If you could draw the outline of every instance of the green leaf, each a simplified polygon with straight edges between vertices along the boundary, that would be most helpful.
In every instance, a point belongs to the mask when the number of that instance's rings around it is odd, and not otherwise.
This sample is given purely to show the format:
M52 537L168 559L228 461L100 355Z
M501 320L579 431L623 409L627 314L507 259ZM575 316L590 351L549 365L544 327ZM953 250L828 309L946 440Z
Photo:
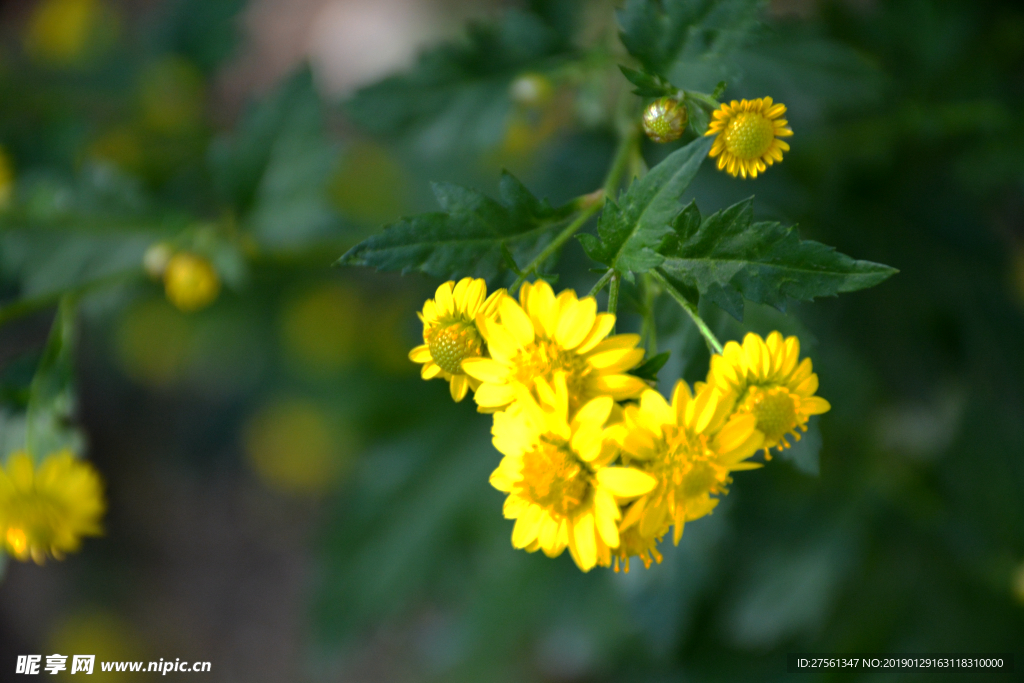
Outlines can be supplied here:
M625 66L619 65L619 68L623 74L633 85L637 86L632 93L642 97L660 97L673 94L677 92L676 88L666 84L658 77L643 71L638 71Z
M539 200L513 176L504 172L500 182L500 200L494 200L479 192L448 183L434 183L434 194L445 211L423 214L403 219L357 245L339 259L338 264L372 266L380 270L420 271L441 278L472 276L491 277L505 264L504 250L515 261L524 262L543 248L554 226L573 212L572 204L553 209L546 201Z
M680 211L680 198L695 175L711 146L711 140L702 138L694 141L671 154L641 179L634 182L615 202L609 198L598 221L597 236L582 234L579 239L590 258L615 269L632 281L632 273L642 273L660 265L664 257L656 251L666 236L671 232L670 222Z
M630 53L639 60L647 72L659 76L681 88L707 91L734 72L731 57L746 41L751 30L755 27L758 4L755 0L630 0L618 14L622 42Z
M649 381L657 381L659 372L669 359L671 353L667 351L658 354L649 358L642 364L627 373L640 378Z
M703 219L695 204L691 202L676 218L673 224L674 233L662 244L661 253L665 258L661 266L663 272L699 292L739 320L743 313L743 299L766 304L783 311L790 300L809 301L821 296L832 296L875 286L899 271L886 265L853 259L817 242L800 240L795 227L772 222L753 222L753 197Z
M48 340L31 385L25 425L25 449L35 458L41 458L52 452L67 448L79 453L84 445L83 437L73 425L74 403L73 381L74 377L73 358L76 328L75 319L77 308L72 298L67 296L60 301Z
M441 45L425 52L411 70L385 79L358 91L345 104L346 111L355 122L369 132L388 137L416 137L420 151L448 151L464 147L476 148L493 146L503 137L511 104L508 87L513 79L524 72L546 72L571 54L570 32L561 29L559 19L541 8L534 12L512 9L496 24L470 24L465 40Z
M337 234L342 220L331 207L328 197L328 183L340 156L339 147L327 138L322 104L308 69L302 69L280 86L276 92L250 110L233 137L220 139L211 146L210 160L213 174L221 191L244 219L245 226L264 244L271 246L291 246L328 238Z

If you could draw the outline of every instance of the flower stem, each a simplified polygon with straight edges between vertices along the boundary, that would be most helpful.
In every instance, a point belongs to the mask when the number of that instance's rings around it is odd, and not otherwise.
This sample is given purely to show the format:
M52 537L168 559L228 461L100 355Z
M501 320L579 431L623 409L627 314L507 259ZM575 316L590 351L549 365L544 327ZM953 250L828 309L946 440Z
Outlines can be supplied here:
M603 206L604 202L618 187L639 140L639 126L631 126L621 139L603 185L603 189L582 197L577 200L582 209L577 218L558 234L553 241L524 268L508 290L509 294L514 294L527 277L555 253Z
M95 290L130 281L142 275L142 269L130 269L90 281L69 289L40 295L32 298L22 299L0 307L0 326L14 320L57 305L66 296L79 297Z
M720 356L723 352L723 347L706 323L699 315L693 304L689 301L656 269L652 269L649 274L663 286L670 295L690 317L703 336L712 354L718 353Z
M595 284L586 296L589 297L594 296L601 291L611 278L614 272L614 269L608 269Z
M607 306L607 313L615 314L617 310L621 277L618 273L613 271L609 285L609 294Z

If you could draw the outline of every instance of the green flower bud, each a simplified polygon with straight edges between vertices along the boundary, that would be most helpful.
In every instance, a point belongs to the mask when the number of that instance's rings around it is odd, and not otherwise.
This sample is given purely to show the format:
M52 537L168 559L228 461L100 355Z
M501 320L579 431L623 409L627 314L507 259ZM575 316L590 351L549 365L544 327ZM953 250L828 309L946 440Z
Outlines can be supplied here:
M663 97L651 103L644 112L642 119L642 124L645 134L654 141L660 143L666 143L679 139L685 130L688 120L688 115L686 107L675 99L668 97Z

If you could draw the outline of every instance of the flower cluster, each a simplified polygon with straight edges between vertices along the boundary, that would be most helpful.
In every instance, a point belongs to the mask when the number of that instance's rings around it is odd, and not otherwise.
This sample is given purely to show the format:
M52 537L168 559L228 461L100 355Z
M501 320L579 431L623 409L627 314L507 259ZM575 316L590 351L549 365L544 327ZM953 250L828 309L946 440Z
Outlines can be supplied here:
M794 337L747 335L742 345L729 341L722 355L714 356L706 380L691 387L679 380L669 401L630 371L640 365L644 355L638 334L612 334L616 315L598 312L594 297L579 298L571 289L556 295L545 281L523 284L517 301L500 289L487 297L484 281L469 279L442 284L422 312L424 344L412 350L409 358L423 365L423 378L442 377L450 383L452 397L459 402L471 388L479 411L493 414L493 444L503 456L489 483L506 494L504 517L514 520L512 546L554 557L567 550L582 571L601 566L629 569L630 558L636 556L647 566L662 559L656 545L671 529L674 544L680 541L685 523L709 514L727 490L733 472L762 466L748 459L760 450L788 447L787 435L798 439L810 416L828 411L829 403L815 395L818 383L809 359L799 360L799 341Z
M0 468L0 547L18 560L24 561L30 558L40 565L49 556L63 560L64 553L78 550L82 537L101 535L100 523L105 507L100 477L90 465L73 457L69 450L51 453L37 466L26 452L16 452L10 456L4 468Z

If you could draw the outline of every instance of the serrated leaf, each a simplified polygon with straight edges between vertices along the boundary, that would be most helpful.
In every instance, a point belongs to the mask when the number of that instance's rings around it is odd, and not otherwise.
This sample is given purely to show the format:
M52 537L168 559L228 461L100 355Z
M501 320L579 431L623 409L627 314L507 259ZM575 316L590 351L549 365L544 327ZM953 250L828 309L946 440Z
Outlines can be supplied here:
M513 176L504 172L500 184L500 200L494 200L479 192L449 183L435 183L434 193L445 212L426 213L403 219L357 245L339 259L338 264L371 266L381 270L419 271L441 278L470 276L491 277L505 264L503 249L515 260L522 262L542 249L555 225L573 212L571 204L555 209L545 201L539 200Z
M859 290L877 285L898 271L886 265L853 259L819 242L801 240L794 226L784 226L776 222L754 222L751 198L702 219L693 202L673 222L674 233L662 244L661 253L665 258L661 266L663 272L699 292L738 319L742 319L743 299L770 305L782 311L790 300L809 301L818 297Z
M729 58L747 39L749 33L756 25L757 2L753 0L630 0L618 14L623 44L648 72L659 76L677 86L689 89L709 89L730 75L733 68Z
M634 94L643 97L659 97L674 94L676 89L663 83L659 78L651 74L620 65L619 67L624 76L636 87L633 91Z
M661 264L664 257L657 251L663 240L671 231L670 221L680 212L680 198L695 175L711 146L711 139L700 138L672 153L641 179L636 181L616 201L608 200L598 221L597 236L580 234L579 238L590 258L617 270L630 279L634 273L643 273Z
M644 363L630 371L629 374L650 381L656 381L658 373L668 360L671 352L667 351L658 354L647 359Z
M545 72L571 54L570 32L565 31L558 13L541 9L533 12L514 9L505 13L500 22L470 24L464 40L443 44L424 53L412 69L359 90L345 103L346 111L355 122L369 132L388 137L415 136L421 151L438 152L463 147L489 147L497 143L504 134L511 103L508 92L511 81L523 72Z

